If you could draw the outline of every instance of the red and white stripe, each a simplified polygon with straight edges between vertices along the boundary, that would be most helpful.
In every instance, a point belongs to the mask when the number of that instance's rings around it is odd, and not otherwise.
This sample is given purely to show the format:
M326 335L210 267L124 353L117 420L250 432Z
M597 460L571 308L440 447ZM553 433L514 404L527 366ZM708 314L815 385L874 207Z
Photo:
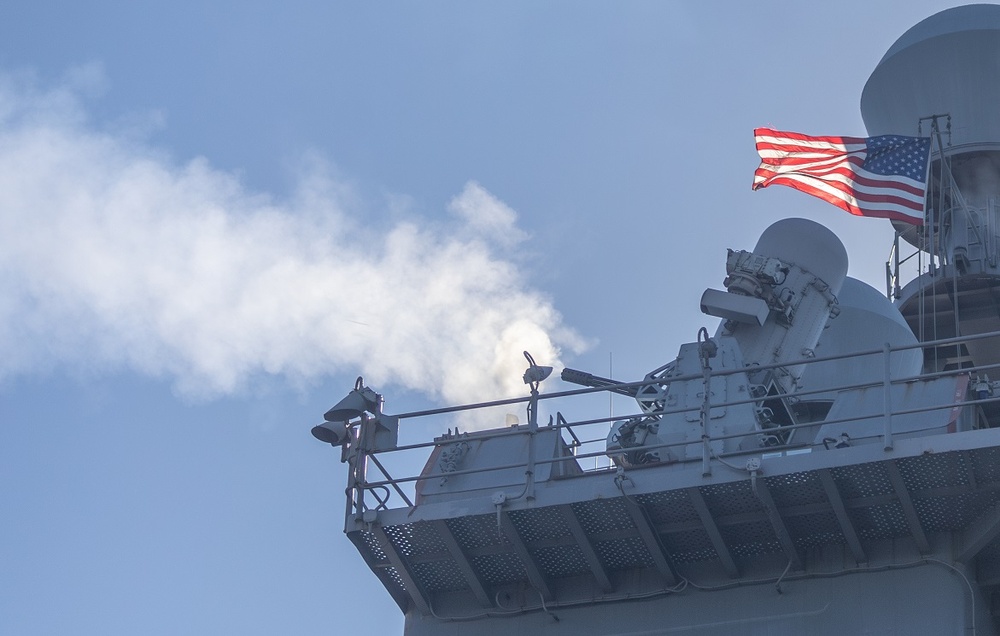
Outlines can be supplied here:
M863 166L867 152L866 138L852 137L815 137L758 127L755 131L756 147L762 161L755 173L753 186L755 190L774 184L785 185L820 198L854 215L887 218L914 224L924 224L925 184L900 175L878 175L865 170Z

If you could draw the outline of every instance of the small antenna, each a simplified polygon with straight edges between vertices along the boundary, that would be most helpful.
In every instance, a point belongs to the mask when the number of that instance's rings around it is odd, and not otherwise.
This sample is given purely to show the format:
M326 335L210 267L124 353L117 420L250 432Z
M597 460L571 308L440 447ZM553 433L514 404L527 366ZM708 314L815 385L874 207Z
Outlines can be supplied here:
M613 352L609 351L609 373L608 378L614 378L613 365ZM614 393L610 391L608 392L609 398L609 418L613 418L613 397Z
M609 419L613 419L613 402L614 394L613 390L608 392L609 400ZM609 350L609 378L614 378L613 365L613 352ZM597 467L595 459L595 468ZM610 465L610 459L609 461L609 467Z

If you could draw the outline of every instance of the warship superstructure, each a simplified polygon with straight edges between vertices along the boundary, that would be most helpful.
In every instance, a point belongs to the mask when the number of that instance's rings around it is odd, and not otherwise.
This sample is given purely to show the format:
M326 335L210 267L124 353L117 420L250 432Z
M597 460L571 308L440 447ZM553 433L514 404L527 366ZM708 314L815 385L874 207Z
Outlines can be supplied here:
M869 133L934 137L924 225L897 224L883 292L848 276L848 254L838 237L818 223L790 217L767 228L752 249L740 245L719 257L727 276L699 299L703 313L721 320L714 334L703 328L673 359L636 382L622 382L567 368L561 374L575 390L542 392L551 370L525 353L525 398L395 415L384 413L382 397L360 379L347 397L326 413L314 436L339 448L348 469L345 533L404 613L406 634L687 634L996 634L1000 625L1000 110L1000 5L970 5L938 13L905 32L878 63L862 93L862 114ZM424 444L398 444L399 421L498 406L526 409L525 418L489 430L446 433ZM630 415L579 419L569 403L605 391L635 399ZM398 475L396 456L420 454L422 469ZM901 272L910 266L917 275L904 284Z

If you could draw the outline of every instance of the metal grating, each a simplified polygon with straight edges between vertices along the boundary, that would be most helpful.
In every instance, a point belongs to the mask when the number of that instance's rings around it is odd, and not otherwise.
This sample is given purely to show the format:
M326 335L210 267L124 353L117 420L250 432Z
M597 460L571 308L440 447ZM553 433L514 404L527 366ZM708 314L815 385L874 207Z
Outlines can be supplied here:
M370 532L361 532L360 534L364 544L370 553L372 560L379 562L383 562L387 561L387 556L382 549L375 535Z
M569 577L595 578L602 589L617 589L647 577L626 573L610 578L606 573L662 567L659 550L650 552L658 542L669 561L689 569L696 563L721 560L730 576L740 578L745 560L758 555L803 553L827 546L848 544L857 561L865 560L867 542L909 537L927 545L925 533L964 532L978 521L988 521L1000 502L1000 447L924 454L780 475L759 476L757 482L758 497L749 479L636 495L632 501L642 507L642 515L621 496L574 501L572 495L557 505L506 511L502 535L494 513L419 522L397 515L397 523L382 526L385 536L359 528L353 539L363 556L404 610L432 603L434 595L459 593L455 598L468 599L470 589L481 605L490 606L495 585L534 585L556 599L579 588L580 579L557 581ZM980 550L979 564L1000 560L999 537ZM836 488L828 493L823 483L828 473ZM419 589L408 591L404 580ZM407 604L406 594L417 593Z
M651 567L653 563L648 551L640 538L636 537L630 537L622 539L602 541L595 544L594 548L603 564L610 570L617 570L640 567Z
M399 573L395 567L387 567L385 570L386 572L393 582L395 582L402 591L407 591L406 587Z
M654 525L682 522L697 521L699 517L688 496L683 490L677 490L654 493L637 497L637 501L644 507Z
M589 535L593 535L616 530L633 530L635 527L621 498L615 499L601 499L584 502L573 503L572 508L585 532Z
M383 584L392 596L398 600L403 595L407 594L407 589L398 571L393 567L387 565L388 558L374 533L366 531L358 532L361 541L356 541L357 547L372 569L379 577Z
M471 560L472 566L481 580L487 585L499 585L521 581L526 579L527 575L523 565L517 555L508 553L475 556Z
M1000 448L996 447L991 447L973 450L970 455L976 481L980 484L995 483L1000 482Z
M842 497L846 500L857 498L894 494L894 490L883 462L852 465L832 468L831 473L841 493Z
M955 486L964 486L969 484L968 472L963 454L956 452L949 453L931 454L897 460L896 464L907 488L912 492Z
M950 497L915 500L913 504L921 523L921 527L927 532L934 532L964 527L961 513L964 507L962 500L966 498L965 494L957 497Z
M718 556L706 532L701 529L661 535L661 540L675 563L685 563L716 559Z
M476 515L478 516L452 518L447 520L447 524L459 545L466 551L487 547L500 545L508 543L506 539L499 534L496 515Z
M735 556L748 556L778 552L782 551L781 545L768 521L756 521L720 527L720 532L725 542Z
M724 516L754 512L759 512L764 510L763 504L752 491L750 481L740 481L704 486L700 490L713 516L717 519Z
M417 563L412 566L414 577L422 588L429 591L442 591L463 589L468 587L462 572L453 560Z
M796 547L803 550L830 544L844 544L846 540L839 525L835 514L831 511L807 515L792 516L784 520L789 533Z
M769 477L765 480L776 505L780 508L791 506L823 503L827 503L827 495L816 472L800 472L781 476Z
M539 548L532 551L532 555L544 575L548 577L560 577L588 573L590 569L580 548L576 544L570 545Z
M933 532L963 529L982 514L983 510L987 510L1000 500L1000 493L994 492L970 492L958 495L918 499L914 500L914 507L917 511L922 527L928 532Z
M423 522L384 527L385 532L401 555L409 557L431 554L440 554L446 552L446 547L431 524Z
M851 509L849 513L857 533L862 539L873 540L894 538L911 534L906 521L902 506L897 500L887 504Z
M510 518L518 533L526 543L530 543L542 540L555 540L569 535L570 531L558 507L548 507L509 512Z

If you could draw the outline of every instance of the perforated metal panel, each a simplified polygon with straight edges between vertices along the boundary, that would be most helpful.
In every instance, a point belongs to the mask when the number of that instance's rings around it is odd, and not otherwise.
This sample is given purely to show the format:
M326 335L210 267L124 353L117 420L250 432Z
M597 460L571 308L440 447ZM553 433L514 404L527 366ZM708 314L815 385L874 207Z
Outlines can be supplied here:
M854 508L849 513L858 534L862 539L874 540L881 539L889 539L908 535L909 531L902 506L897 500L886 504Z
M780 508L802 505L827 503L827 495L816 472L800 472L791 474L766 478L767 485L776 504Z
M637 501L644 507L652 522L657 525L664 524L697 521L699 518L686 492L681 490L667 491L636 497Z
M973 450L969 455L974 471L975 480L979 483L991 483L1000 482L1000 448L994 447Z
M399 553L407 557L416 557L428 554L441 554L447 551L438 534L429 523L416 523L402 525L388 526L384 529Z
M587 534L599 534L616 530L632 530L634 526L625 507L624 499L601 499L597 500L580 502L572 504L572 508L582 526Z
M510 512L510 518L518 533L525 542L530 543L545 540L555 540L570 535L570 531L558 507L545 508Z
M846 541L835 515L832 511L824 511L817 514L789 516L785 521L787 527L797 548L803 550L833 544L842 544Z
M882 495L888 495L894 492L893 487L883 463L879 462L844 466L832 469L834 479L844 499L852 499Z
M564 546L545 547L530 551L543 574L549 577L559 577L582 574L588 572L589 568L581 550L577 545L568 545Z
M508 543L500 532L495 515L480 515L468 517L458 517L447 520L447 524L460 546L466 550L474 550L480 548L499 545Z
M354 542L362 556L382 582L391 595L398 600L404 598L408 592L398 571L388 564L387 556L382 549L376 536L372 532L362 531L355 536Z
M472 564L482 581L490 585L497 585L527 580L527 575L523 564L517 555L509 553L502 553L472 557Z
M652 560L643 542L636 536L623 539L602 541L597 542L594 547L602 562L609 571L621 570L633 568L646 568L652 566Z
M666 534L662 536L663 543L670 553L675 563L687 563L714 559L718 557L706 532L700 528L696 530L683 531Z
M848 543L843 522L864 543L911 536L913 516L923 533L963 530L1000 505L1000 448L987 448L961 452L937 453L836 467L828 469L835 490L826 489L820 471L804 471L697 486L639 494L630 499L642 512L637 517L624 497L595 498L505 512L510 522L505 530L495 514L456 516L436 522L419 521L386 525L382 528L396 556L395 562L372 532L359 531L355 544L392 594L420 594L431 600L436 595L472 591L481 602L493 603L496 592L512 585L527 591L540 576L550 586L572 579L580 594L598 594L598 584L608 585L607 573L660 568L664 557L675 567L692 567L700 563L730 559L727 569L735 575L732 559L741 564L762 555L783 553L792 561L813 549ZM983 548L981 560L1000 569L1000 539ZM838 518L832 500L836 499L846 517ZM418 590L408 589L405 582L411 580ZM515 542L503 534L513 529ZM695 500L704 501L700 514ZM594 585L587 591L588 573ZM649 522L645 531L636 524ZM653 550L664 553L654 558Z
M370 559L377 562L385 562L387 558L378 541L374 534L370 532L361 532L360 534L363 544L368 551L370 556Z
M959 453L946 453L942 454L933 454L901 459L895 462L909 491L916 492L939 488L958 486L966 486L969 482L969 474L966 461L963 455Z
M461 590L467 587L466 581L459 567L454 561L443 560L441 561L414 563L412 567L415 577L422 588L429 591Z
M723 526L720 530L727 545L736 556L744 557L762 554L781 552L781 545L776 537L773 529L767 520L756 521Z
M701 487L700 491L713 515L717 518L744 513L761 512L765 509L759 498L753 493L750 480L726 483Z

